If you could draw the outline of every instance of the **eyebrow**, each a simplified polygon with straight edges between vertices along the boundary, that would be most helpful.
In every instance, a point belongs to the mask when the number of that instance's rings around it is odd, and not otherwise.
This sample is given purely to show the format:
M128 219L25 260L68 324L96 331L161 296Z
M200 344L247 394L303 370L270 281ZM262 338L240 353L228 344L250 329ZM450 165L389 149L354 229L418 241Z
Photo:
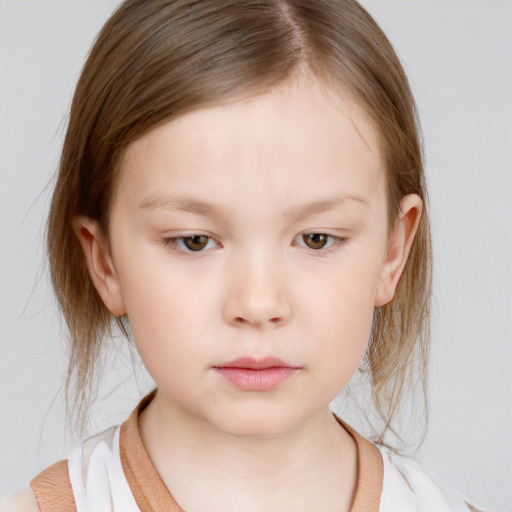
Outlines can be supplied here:
M234 213L222 206L184 196L174 196L168 197L152 195L147 197L139 204L139 208L146 210L164 209L180 211L204 215L209 215L221 217L228 217ZM285 217L290 218L301 219L313 214L318 213L342 206L348 203L355 203L361 206L368 207L368 202L360 196L350 194L348 195L338 196L311 202L305 204L292 207L285 213Z

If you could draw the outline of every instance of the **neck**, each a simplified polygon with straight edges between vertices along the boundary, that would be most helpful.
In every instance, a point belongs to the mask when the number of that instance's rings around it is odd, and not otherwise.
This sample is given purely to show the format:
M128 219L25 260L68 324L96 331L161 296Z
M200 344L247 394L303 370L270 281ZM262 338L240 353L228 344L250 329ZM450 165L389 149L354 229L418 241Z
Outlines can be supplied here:
M182 414L157 393L156 397L141 414L139 420L141 438L156 469L177 502L188 511L199 510L262 510L349 510L355 486L357 453L353 439L339 424L327 407L293 429L273 437L237 437L221 431L204 421Z

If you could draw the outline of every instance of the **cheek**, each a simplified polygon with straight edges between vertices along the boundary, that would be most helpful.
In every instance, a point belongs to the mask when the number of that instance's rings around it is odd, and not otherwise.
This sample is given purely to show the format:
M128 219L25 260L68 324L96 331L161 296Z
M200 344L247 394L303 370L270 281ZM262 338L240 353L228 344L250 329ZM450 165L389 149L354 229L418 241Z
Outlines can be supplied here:
M208 304L208 295L190 290L184 290L180 285L184 283L171 279L164 279L160 279L152 281L143 281L139 283L131 283L130 290L126 290L130 297L127 306L128 317L135 339L143 341L150 340L153 345L171 344L170 342L176 339L186 342L190 346L194 346L194 337L207 328Z
M307 316L311 319L310 325L317 328L319 332L309 331L310 336L321 337L322 341L316 345L315 359L326 375L331 375L331 381L337 382L343 388L359 366L368 345L373 320L375 292L379 273L379 268L374 261L360 259L354 264L346 267L338 272L332 274L319 293L310 295L307 306L308 310Z
M169 264L165 257L165 252L161 252L156 256L153 248L144 249L139 242L139 249L127 253L118 267L118 273L130 326L132 332L142 359L150 367L154 358L156 364L163 360L171 361L182 357L186 350L193 351L199 335L205 328L207 315L204 308L209 304L207 290L194 288L194 284L187 280L187 273Z
M145 321L150 320L157 323L170 321L174 318L181 318L191 313L188 303L200 300L202 293L200 281L190 282L190 271L175 263L166 249L152 240L140 240L133 236L134 242L130 244L120 244L119 251L120 256L117 268L122 292L128 313L132 317L130 322L136 322L138 318Z
M360 295L352 293L338 295L326 305L324 313L325 325L324 333L326 341L324 348L324 354L319 354L328 366L332 364L343 364L355 371L366 349L370 335L374 309L372 297L368 295ZM329 353L332 357L325 357L325 353Z
M127 308L129 320L137 350L144 365L159 388L172 391L178 397L193 394L191 383L200 376L208 360L205 356L209 353L205 343L207 330L201 305L194 294L180 293L178 283L159 280L150 285L142 283L145 290L150 289L150 293L132 294L135 298Z

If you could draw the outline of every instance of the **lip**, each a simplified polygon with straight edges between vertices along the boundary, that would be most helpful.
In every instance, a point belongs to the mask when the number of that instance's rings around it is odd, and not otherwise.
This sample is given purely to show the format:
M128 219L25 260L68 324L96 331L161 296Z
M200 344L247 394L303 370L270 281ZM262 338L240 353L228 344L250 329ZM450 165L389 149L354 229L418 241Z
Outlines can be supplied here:
M246 391L265 391L273 389L294 375L301 368L290 364L279 359L270 357L258 359L259 358L244 357L213 367L219 374L237 388Z

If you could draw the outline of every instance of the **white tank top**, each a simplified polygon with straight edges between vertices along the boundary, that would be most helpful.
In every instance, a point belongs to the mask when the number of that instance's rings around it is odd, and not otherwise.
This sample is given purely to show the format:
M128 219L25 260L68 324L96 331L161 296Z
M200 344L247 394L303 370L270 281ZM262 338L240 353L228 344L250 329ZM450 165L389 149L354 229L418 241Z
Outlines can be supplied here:
M405 456L397 455L386 447L378 446L383 462L383 486L379 511L380 512L480 512L476 508L470 505L458 491L442 484L425 470L416 460Z
M124 474L121 462L119 445L120 426L111 428L100 434L94 436L85 441L82 445L72 453L68 460L68 470L75 501L77 512L140 512Z

